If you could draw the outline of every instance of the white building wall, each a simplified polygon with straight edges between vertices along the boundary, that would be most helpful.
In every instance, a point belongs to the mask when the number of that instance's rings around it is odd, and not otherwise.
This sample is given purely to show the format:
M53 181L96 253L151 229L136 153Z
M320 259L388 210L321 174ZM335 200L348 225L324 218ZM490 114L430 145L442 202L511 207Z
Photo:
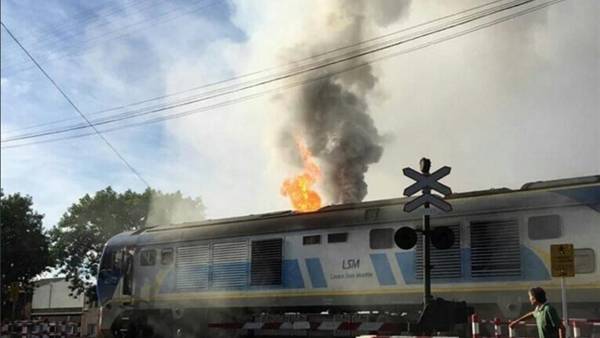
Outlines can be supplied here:
M37 282L40 286L34 289L32 300L32 310L38 309L61 308L68 308L83 307L84 303L84 299L83 295L76 297L69 296L70 291L68 287L69 283L63 279L56 279L58 280L41 281Z

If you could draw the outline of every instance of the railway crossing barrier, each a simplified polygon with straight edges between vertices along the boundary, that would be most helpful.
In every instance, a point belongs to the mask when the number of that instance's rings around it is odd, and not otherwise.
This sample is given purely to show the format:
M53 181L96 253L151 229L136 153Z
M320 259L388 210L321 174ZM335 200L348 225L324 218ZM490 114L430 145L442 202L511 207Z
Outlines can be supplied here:
M533 338L537 337L537 331L535 322L531 321L523 321L516 323L521 327L531 327L536 333L530 337L526 336L518 336L517 331L518 331L516 327L510 328L508 326L509 322L500 320L499 318L495 318L488 320L480 318L476 313L471 316L471 326L472 338ZM571 338L600 338L600 319L569 318L568 322L572 330ZM487 332L487 335L482 335L482 332Z
M402 336L400 335L388 336L368 335L364 335L356 337L359 338L460 338L456 336Z
M52 338L72 338L79 337L79 324L72 322L53 322L34 320L24 320L20 321L15 321L8 323L3 323L1 329L0 338L41 338L45 337Z
M209 328L216 329L223 329L249 331L254 331L255 334L262 335L268 335L277 333L280 335L294 335L302 331L331 332L335 336L346 337L355 337L361 334L375 334L375 337L384 337L376 335L386 333L406 331L407 328L405 324L388 322L366 322L346 321L328 320L315 322L304 320L298 321L268 322L223 323L213 323L209 324ZM388 338L393 336L384 336Z

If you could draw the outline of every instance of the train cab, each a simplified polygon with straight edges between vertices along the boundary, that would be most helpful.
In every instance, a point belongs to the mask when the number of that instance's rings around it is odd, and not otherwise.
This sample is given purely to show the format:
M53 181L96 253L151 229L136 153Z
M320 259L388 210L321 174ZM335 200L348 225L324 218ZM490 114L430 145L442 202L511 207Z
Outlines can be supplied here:
M97 294L100 307L100 321L99 326L101 331L108 332L112 331L115 326L117 318L123 318L132 303L133 275L133 264L135 252L135 236L132 237L133 232L126 232L113 237L105 246L101 257L97 280Z

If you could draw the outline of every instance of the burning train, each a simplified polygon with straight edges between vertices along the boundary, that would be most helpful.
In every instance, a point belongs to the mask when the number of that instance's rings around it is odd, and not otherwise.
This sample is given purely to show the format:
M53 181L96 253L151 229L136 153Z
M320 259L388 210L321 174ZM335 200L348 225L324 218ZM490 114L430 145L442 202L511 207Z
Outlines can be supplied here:
M163 225L120 234L107 241L102 257L97 289L101 308L101 328L106 335L145 336L176 336L204 332L209 322L242 322L251 316L262 313L337 313L362 310L410 312L421 307L422 298L422 258L420 244L409 250L399 249L394 242L394 233L403 226L420 227L422 214L402 212L407 199L402 198L325 207L315 212L297 213L290 211L177 225ZM432 291L434 296L466 301L482 314L512 318L528 309L526 289L537 284L547 289L551 302L560 302L560 280L550 275L550 244L571 243L575 246L576 276L567 280L570 316L595 317L600 314L600 265L596 257L600 249L600 176L528 183L518 190L500 189L453 194L447 199L454 207L453 212L443 214L432 211L432 226L448 226L454 231L456 240L451 248L444 250L432 249Z

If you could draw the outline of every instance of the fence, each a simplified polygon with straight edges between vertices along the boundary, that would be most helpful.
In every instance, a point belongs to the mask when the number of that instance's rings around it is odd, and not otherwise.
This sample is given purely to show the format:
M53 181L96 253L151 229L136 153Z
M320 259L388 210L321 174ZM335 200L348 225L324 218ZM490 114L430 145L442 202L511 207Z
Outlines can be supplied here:
M0 338L71 338L80 337L80 327L79 323L71 322L54 322L31 320L26 321L16 321L8 323L4 323L1 328Z
M517 327L509 328L508 326L509 322L500 320L499 318L487 319L482 319L476 314L471 315L471 322L472 338L537 338L537 330L535 322L528 322L522 321L517 323ZM577 338L600 338L600 319L592 319L572 318L567 321L570 325L570 330L567 334L568 337ZM521 336L517 334L524 328L533 333L529 335Z

